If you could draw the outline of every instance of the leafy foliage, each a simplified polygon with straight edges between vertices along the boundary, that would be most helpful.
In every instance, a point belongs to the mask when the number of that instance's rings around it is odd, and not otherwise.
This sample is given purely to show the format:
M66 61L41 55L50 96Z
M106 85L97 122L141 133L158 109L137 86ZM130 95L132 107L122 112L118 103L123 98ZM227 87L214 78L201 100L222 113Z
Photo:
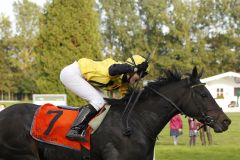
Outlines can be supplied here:
M1 15L0 22L0 54L1 58L0 69L0 90L4 92L37 93L68 93L69 100L70 104L79 104L78 98L67 91L59 81L59 73L63 67L83 57L99 60L103 57L112 57L118 60L124 60L132 54L139 54L145 56L151 52L150 69L150 73L147 79L154 79L163 73L163 69L168 68L176 68L184 72L189 72L195 66L204 69L204 77L210 76L229 71L233 71L240 72L240 5L239 0L210 0L206 1L198 0L164 0L100 0L96 1L92 0L53 0L48 2L42 10L34 3L28 0L18 0L13 5L16 18L16 30L13 34L11 24L7 16Z
M164 68L175 67L179 68L185 72L191 70L195 65L204 68L206 72L205 76L209 76L231 70L236 71L240 70L237 68L239 53L239 23L238 16L239 5L237 1L228 0L222 1L211 0L207 1L194 0L190 1L176 1L168 0L164 1L158 0L100 0L100 13L105 16L102 22L104 29L102 32L105 40L105 46L109 51L113 51L117 57L127 55L131 53L145 53L150 52L152 57L151 76L157 76L160 69Z
M16 69L13 65L10 60L11 56L10 58L11 43L12 38L11 35L12 31L11 30L11 23L8 17L1 15L0 18L0 58L0 90L2 96L3 94L4 93L8 93L9 98L11 93L12 92L16 91L16 84L15 80L16 74L14 74L15 69Z
M38 52L38 56L36 68L38 69L39 73L37 81L37 85L40 93L63 93L67 92L64 87L59 80L59 75L62 68L78 60L79 58L86 57L94 59L101 59L100 50L101 43L100 39L100 35L98 29L98 16L97 12L93 9L95 2L92 0L87 1L83 0L55 0L47 6L45 11L41 19L40 34L38 41L39 43L37 51ZM71 104L79 105L79 100L73 94L69 94L68 99Z

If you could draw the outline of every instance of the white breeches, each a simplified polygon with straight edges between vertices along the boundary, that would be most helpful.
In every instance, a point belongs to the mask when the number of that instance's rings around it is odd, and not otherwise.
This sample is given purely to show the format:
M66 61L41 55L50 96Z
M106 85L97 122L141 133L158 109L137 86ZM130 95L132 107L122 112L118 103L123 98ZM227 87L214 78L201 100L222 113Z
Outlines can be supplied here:
M71 64L62 69L61 73L60 74L60 79L63 84L70 90L78 96L88 101L97 111L101 109L104 105L106 103L103 97L105 97L105 95L101 92L95 88L88 82L84 79L80 70L80 68L77 62L75 62Z

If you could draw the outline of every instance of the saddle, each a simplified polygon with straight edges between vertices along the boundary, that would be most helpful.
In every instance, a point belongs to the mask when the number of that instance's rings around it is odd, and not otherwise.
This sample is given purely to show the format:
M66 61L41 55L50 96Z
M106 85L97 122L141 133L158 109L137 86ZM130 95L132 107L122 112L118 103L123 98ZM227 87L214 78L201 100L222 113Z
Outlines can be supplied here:
M66 136L79 112L79 108L73 107L69 107L57 106L48 103L41 106L39 108L35 113L34 118L32 124L30 133L33 138L38 141L50 144L64 147L79 151L83 150L87 149L86 150L90 151L90 135L94 133L94 132L100 125L102 121L105 117L110 107L111 106L106 106L103 111L91 120L88 127L86 131L86 139L89 141L85 142L75 141L67 139Z

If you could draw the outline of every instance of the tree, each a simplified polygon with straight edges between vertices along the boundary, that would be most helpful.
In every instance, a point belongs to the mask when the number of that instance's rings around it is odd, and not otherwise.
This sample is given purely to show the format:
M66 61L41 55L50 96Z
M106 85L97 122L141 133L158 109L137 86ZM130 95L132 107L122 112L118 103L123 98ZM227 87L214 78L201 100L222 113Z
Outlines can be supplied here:
M195 0L186 1L166 0L167 1L156 0L100 0L99 10L103 18L102 23L104 27L102 31L105 48L109 48L116 56L123 55L128 55L132 53L150 52L152 54L151 73L152 77L159 75L158 71L164 68L176 67L185 72L190 71L194 65L205 69L205 76L211 75L231 70L235 70L237 62L236 58L239 54L239 22L238 18L239 10L238 2L234 0L211 0L207 1Z
M235 51L237 59L237 64L236 62L234 69L235 67L236 71L240 72L240 67L239 69L240 61L240 1L236 0L232 0L230 4L230 14L233 19L233 24L232 22L230 33L232 33L231 39L232 49L233 50Z
M205 51L207 56L207 60L205 60L206 68L211 68L211 70L206 70L208 75L213 75L218 73L222 73L228 71L237 71L236 65L237 63L237 51L236 47L240 45L236 43L236 29L237 21L234 20L233 12L234 10L232 7L234 1L230 0L226 0L222 1L218 0L216 1L213 0L209 1L199 1L199 18L199 27L201 24L201 30L203 30L205 34L204 38L206 42Z
M105 44L104 48L110 52L115 54L111 54L119 59L124 60L132 54L138 54L142 55L147 56L147 53L151 53L155 60L158 55L160 48L164 43L164 34L161 29L165 24L161 22L164 22L166 18L166 14L164 10L167 4L165 1L153 0L146 1L142 0L137 1L131 0L100 0L99 10L102 16L103 14L102 23L103 28L102 33ZM155 64L155 67L151 66L151 68L156 68L159 66Z
M33 93L36 87L35 86L35 78L36 73L34 68L33 67L35 60L36 56L37 38L37 37L39 33L39 19L41 12L41 8L36 4L27 0L19 0L14 2L13 6L16 20L16 32L13 43L14 47L13 46L12 57L13 63L17 66L19 70L18 74L19 80L17 84L18 92L23 94L28 93Z
M11 23L8 17L4 16L5 15L0 15L0 57L0 87L1 97L0 99L4 99L3 95L6 93L8 94L8 99L12 98L11 97L11 93L15 91L16 90L15 83L16 83L15 79L14 68L10 60L11 56L10 56L9 52L11 49L12 32L11 29Z
M101 47L101 41L99 31L99 24L98 26L99 17L94 7L96 3L92 0L84 1L86 0L55 0L46 7L43 17L41 19L40 33L39 40L38 53L37 57L38 57L37 67L39 71L37 83L38 89L40 93L68 93L63 86L59 80L59 74L62 68L67 65L77 60L82 57L86 57L94 59L100 59L101 57L100 51ZM79 105L80 101L72 94L68 94L68 99L71 104Z

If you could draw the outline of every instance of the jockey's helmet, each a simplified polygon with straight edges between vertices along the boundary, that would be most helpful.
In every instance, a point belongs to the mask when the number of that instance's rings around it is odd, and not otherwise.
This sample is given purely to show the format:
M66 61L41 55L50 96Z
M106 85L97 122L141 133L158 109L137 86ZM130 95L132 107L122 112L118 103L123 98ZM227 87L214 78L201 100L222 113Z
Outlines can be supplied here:
M147 60L143 57L139 55L133 55L131 59L131 57L126 60L127 64L128 62L129 64L134 66L142 63L146 61Z
M133 56L127 59L126 62L129 64L133 66L135 66L139 69L142 69L137 71L139 74L139 76L141 72L143 73L142 76L143 77L146 75L149 70L148 65L148 63L145 58L139 55L133 55ZM142 67L138 68L138 66L144 66L146 67ZM146 63L145 64L145 65L142 64Z

